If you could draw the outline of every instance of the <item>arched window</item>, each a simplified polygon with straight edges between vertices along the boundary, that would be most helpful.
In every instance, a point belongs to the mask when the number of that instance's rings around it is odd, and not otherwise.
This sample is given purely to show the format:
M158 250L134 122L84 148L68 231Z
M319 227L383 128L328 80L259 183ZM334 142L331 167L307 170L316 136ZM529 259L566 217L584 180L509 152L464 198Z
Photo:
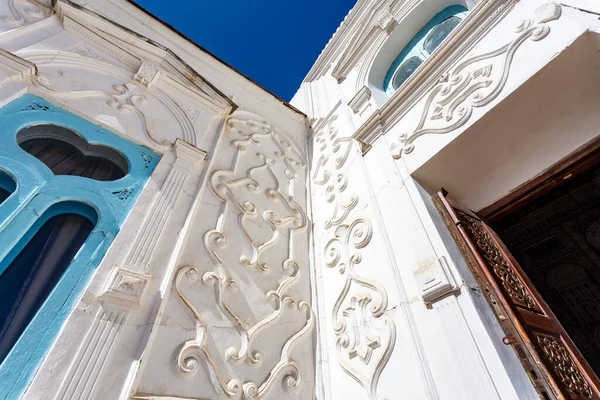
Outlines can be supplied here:
M85 177L102 181L110 181L120 179L128 173L128 165L126 159L116 151L109 147L89 144L83 138L72 131L60 126L44 124L29 127L21 130L17 135L17 140L21 148L41 161L56 175L69 175Z
M396 58L389 69L384 80L384 90L390 95L394 93L408 78L431 54L443 41L462 20L467 15L467 9L459 5L455 5L446 8L437 14L413 37Z
M94 271L101 261L157 163L159 158L155 153L30 94L27 94L0 108L0 224L0 398L20 398Z
M78 203L65 202L56 204L49 208L36 222L13 250L15 257L6 257L0 266L3 271L0 277L0 342L0 362L2 361L35 315L86 240L93 229L97 219L96 213L91 207Z

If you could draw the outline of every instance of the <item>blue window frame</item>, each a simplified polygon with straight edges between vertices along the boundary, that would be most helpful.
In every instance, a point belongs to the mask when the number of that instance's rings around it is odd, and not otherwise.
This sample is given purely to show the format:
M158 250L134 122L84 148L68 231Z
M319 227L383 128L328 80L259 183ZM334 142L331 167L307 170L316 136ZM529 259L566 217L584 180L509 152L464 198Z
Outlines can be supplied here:
M47 230L49 225L60 223L67 217L73 217L81 232L75 247L65 253L68 258L49 279L47 285L42 288L43 296L25 315L25 328L19 328L18 338L0 364L0 399L12 399L21 397L78 298L105 254L159 160L159 155L29 93L0 108L0 197L5 191L4 200L0 201L0 304L3 300L2 282L21 282L25 279L15 265L29 265L20 259ZM60 162L73 164L73 168L62 168L62 174L54 174L57 161L49 155L58 155ZM5 298L17 295L6 289Z
M443 41L462 20L469 11L464 7L459 5L454 5L444 9L434 16L409 42L399 54L394 61L386 74L383 87L388 95L392 95L418 67Z

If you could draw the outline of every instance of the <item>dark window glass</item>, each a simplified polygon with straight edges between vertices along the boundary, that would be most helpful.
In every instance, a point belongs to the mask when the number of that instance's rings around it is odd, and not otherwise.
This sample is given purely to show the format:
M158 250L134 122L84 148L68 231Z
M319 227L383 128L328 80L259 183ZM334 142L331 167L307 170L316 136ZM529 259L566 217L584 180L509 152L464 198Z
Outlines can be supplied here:
M415 71L422 62L422 60L418 57L414 56L405 61L398 69L395 75L394 75L392 84L394 89L398 89L403 82Z
M439 24L430 31L425 40L424 44L424 48L427 52L432 53L452 31L461 21L461 19L455 16L452 16L439 23Z
M42 225L0 276L0 364L6 356L49 295L93 229L94 225L90 220L78 214L60 214L49 219Z
M0 170L0 205L14 192L16 188L16 184L14 180L5 173Z
M20 147L44 163L56 175L71 175L84 177L102 181L110 181L120 179L128 173L128 163L122 155L110 147L89 144L81 137L74 132L60 126L48 125L38 125L22 129L17 136Z
M9 197L11 193L8 191L2 188L0 188L0 204L1 204Z

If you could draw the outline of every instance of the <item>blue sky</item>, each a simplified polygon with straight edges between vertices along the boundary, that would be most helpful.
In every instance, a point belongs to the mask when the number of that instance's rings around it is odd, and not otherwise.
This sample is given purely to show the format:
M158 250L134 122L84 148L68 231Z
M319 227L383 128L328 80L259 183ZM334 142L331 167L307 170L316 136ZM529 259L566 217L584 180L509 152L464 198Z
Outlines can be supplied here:
M175 0L134 0L140 5L255 81L282 98L289 101L327 42L357 0L185 0L175 5Z

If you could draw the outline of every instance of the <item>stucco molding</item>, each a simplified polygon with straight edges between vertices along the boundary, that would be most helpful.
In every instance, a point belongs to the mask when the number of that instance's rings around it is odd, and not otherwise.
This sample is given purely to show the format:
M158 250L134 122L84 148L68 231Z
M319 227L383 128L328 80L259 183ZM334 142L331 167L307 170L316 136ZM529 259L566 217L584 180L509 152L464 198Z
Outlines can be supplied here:
M313 164L311 179L316 192L312 195L322 199L318 207L326 207L327 210L314 225L320 237L321 256L324 267L336 270L343 278L343 287L336 297L335 304L329 312L334 335L338 363L344 372L361 385L369 399L377 400L378 382L394 350L396 339L396 326L394 320L388 313L388 293L384 284L357 273L356 266L363 260L361 252L367 248L373 239L374 233L372 222L359 211L359 195L348 191L349 179L349 167L356 158L360 144L351 137L338 137L338 114L332 114L320 127L314 139L314 149L318 160Z
M262 118L239 110L226 120L223 134L225 151L231 152L235 162L231 169L215 168L207 174L207 189L223 207L216 226L204 233L203 245L209 259L199 261L199 265L184 265L177 268L172 285L177 307L182 307L192 319L196 329L193 338L180 342L170 362L181 379L203 379L196 376L206 370L216 393L222 398L265 399L279 384L287 394L301 393L310 377L293 355L291 350L313 330L316 317L309 302L298 296L297 287L308 275L307 266L299 263L293 255L297 240L302 240L308 228L308 219L303 207L294 200L291 184L303 178L306 164L304 151L281 132ZM220 331L209 320L217 316L211 315L210 308L220 314L218 318L229 322L235 337L234 344L217 351L208 338ZM286 333L275 361L269 355L273 350L265 347L265 336L281 330L283 325L297 327L293 329L283 329ZM249 309L243 302L233 300L237 296L243 296L243 289L250 279L260 279L260 291ZM197 293L202 290L215 293L206 299L211 305L198 301ZM155 398L175 398L161 394Z
M439 83L439 77L453 65L457 64L472 48L512 10L518 0L483 0L471 11L465 19L436 50L430 57L426 59L398 90L357 129L353 137L372 145L374 141L392 127L428 93ZM365 61L362 65L357 82L357 86L368 85L368 73L372 62ZM373 60L382 44L373 47L369 57Z
M3 49L0 49L0 87L15 81L26 80L37 74L37 68L35 64L7 51Z
M550 2L540 6L534 11L534 15L531 19L523 20L515 30L518 36L506 44L491 51L473 56L461 62L448 73L441 75L440 82L429 94L423 108L419 122L414 130L409 133L402 133L391 147L392 156L397 159L403 154L410 154L414 149L414 141L423 135L442 134L450 132L465 124L471 117L474 108L480 108L488 105L501 93L507 82L513 59L520 46L529 39L535 42L543 39L549 34L550 28L547 23L559 18L562 10L558 4Z
M225 115L236 108L235 104L225 95L167 48L148 39L82 7L67 0L59 0L55 7L65 29L118 60L136 72L136 80L146 86L155 84L171 95L212 113ZM155 70L152 82L145 82L141 74L149 73L151 69Z
M75 53L52 51L38 51L20 54L23 60L36 66L36 74L29 74L25 80L30 82L31 90L42 95L51 97L67 102L79 99L93 99L104 100L109 107L122 114L133 114L139 117L150 146L163 151L172 147L176 140L180 138L193 145L197 143L198 133L184 104L173 98L169 91L164 90L160 81L147 87L134 79L134 73L122 67ZM103 80L89 80L90 89L81 90L71 90L58 85L50 75L53 70L60 67L67 68L78 68L116 79L121 83L112 85L109 89L99 83ZM150 100L158 101L176 120L180 128L167 132L160 132L162 139L158 138L153 127L153 120L155 116L150 114L147 107ZM127 136L131 132L121 132Z
M327 243L324 250L326 267L337 268L340 274L346 277L344 287L337 298L331 315L336 341L339 363L343 370L363 387L371 400L378 400L377 389L379 378L391 356L396 340L396 327L394 321L387 313L388 297L385 287L381 283L359 276L354 267L361 262L362 256L358 251L368 245L373 235L373 229L370 221L365 218L356 218L348 225L342 224L337 227L333 237ZM375 353L374 349L383 349Z
M363 86L357 93L350 101L348 105L352 110L355 114L359 114L363 112L364 108L366 108L371 98L371 91L367 86Z
M335 65L331 74L335 78L340 82L344 80L348 74L362 59L364 55L378 37L383 36L388 36L397 24L401 16L408 5L399 0L379 0L374 2L369 9L367 14L363 16L358 32L348 41L349 45L342 53L339 59Z
M7 2L11 15L4 15L0 16L0 21L16 27L22 26L45 19L52 15L52 9L41 2L36 0L7 0Z

